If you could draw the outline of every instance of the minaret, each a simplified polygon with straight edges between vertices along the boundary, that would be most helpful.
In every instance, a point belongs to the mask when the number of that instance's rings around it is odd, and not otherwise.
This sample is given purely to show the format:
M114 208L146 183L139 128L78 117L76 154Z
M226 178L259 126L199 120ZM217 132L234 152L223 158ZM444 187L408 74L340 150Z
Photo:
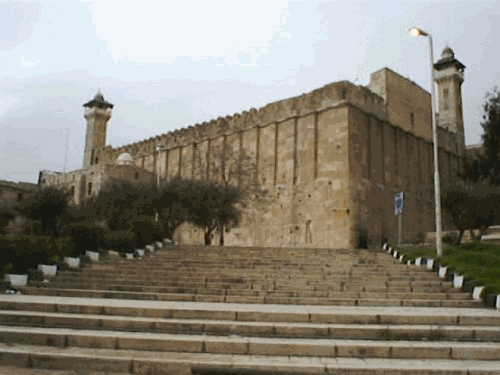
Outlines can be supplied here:
M447 47L443 50L440 60L434 64L435 72L435 80L437 85L439 106L438 115L438 123L439 127L446 129L461 136L462 141L464 142L464 131L463 118L462 101L461 86L464 80L464 70L465 66L454 57L454 53L451 48Z
M106 140L107 124L111 116L111 111L113 105L105 101L102 94L99 90L92 101L90 101L83 106L86 107L84 116L87 121L87 126L86 139L84 152L83 169L98 163L98 153L106 144Z

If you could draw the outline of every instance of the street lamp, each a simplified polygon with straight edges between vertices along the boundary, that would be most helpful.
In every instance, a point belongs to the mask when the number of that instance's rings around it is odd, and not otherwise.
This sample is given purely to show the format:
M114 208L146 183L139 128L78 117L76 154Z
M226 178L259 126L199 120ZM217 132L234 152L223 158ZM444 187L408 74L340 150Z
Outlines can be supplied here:
M427 36L429 41L429 46L431 78L431 88L432 128L433 140L434 162L434 179L435 201L436 240L437 256L439 257L443 255L442 250L442 234L441 211L441 194L439 168L438 147L438 140L437 127L435 115L435 90L433 54L432 36L419 28L411 27L408 31L414 36Z

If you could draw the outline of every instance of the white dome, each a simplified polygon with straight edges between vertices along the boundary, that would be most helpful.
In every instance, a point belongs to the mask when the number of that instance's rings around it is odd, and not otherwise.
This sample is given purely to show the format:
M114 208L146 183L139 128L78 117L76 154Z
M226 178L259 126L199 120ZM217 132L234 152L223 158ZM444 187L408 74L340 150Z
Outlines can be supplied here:
M133 164L134 160L132 157L129 153L123 153L121 154L120 154L116 161L118 165L129 165Z

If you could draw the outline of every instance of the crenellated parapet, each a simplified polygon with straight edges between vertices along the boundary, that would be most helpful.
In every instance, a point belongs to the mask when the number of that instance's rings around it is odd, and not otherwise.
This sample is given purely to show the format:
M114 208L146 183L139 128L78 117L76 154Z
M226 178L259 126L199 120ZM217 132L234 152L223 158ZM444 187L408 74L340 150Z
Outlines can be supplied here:
M126 152L136 157L153 154L157 145L162 145L167 149L173 149L177 147L186 146L203 141L246 131L253 128L265 126L274 123L280 123L292 118L302 117L314 113L319 113L335 106L348 104L362 108L368 113L382 120L386 120L386 112L384 99L363 86L357 86L347 81L341 81L326 85L309 93L268 104L258 109L252 108L247 111L220 118L168 132L158 136L116 148L106 149L106 158L115 159L122 153Z

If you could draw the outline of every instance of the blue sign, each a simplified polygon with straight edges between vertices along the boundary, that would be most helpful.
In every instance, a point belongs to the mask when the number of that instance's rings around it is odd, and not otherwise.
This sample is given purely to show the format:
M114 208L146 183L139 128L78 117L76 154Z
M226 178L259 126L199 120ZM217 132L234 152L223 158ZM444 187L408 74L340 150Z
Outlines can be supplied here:
M403 192L402 192L395 194L395 215L401 215L403 211Z

